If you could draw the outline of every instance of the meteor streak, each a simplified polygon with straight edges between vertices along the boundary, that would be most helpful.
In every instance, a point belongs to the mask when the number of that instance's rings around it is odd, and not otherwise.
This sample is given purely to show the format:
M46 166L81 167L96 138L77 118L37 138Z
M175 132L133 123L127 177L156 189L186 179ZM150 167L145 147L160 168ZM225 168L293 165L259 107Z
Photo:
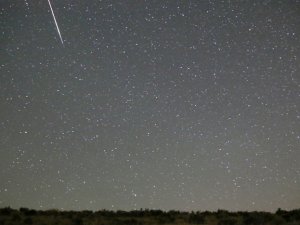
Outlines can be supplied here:
M53 17L57 30L59 36L62 44L64 47L64 44L61 34L60 30L58 26L58 23L57 23L55 15L53 10L51 4L50 0L48 0L49 5L52 13Z

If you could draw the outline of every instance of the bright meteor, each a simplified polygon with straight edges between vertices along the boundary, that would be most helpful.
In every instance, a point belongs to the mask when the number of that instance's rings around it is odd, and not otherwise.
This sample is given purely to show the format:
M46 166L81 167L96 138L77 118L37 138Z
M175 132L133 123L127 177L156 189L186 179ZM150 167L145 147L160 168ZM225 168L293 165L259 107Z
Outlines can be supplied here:
M58 26L58 23L57 23L55 15L53 10L51 4L50 0L48 0L49 5L52 13L53 17L57 30L59 36L62 44L64 47L64 44L61 34L60 30Z

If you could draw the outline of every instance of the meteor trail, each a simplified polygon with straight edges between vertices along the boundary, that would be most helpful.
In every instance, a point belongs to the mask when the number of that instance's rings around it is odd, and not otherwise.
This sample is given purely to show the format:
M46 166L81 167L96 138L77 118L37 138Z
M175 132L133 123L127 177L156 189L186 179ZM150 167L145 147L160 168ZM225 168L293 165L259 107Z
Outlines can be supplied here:
M53 17L57 30L59 36L62 44L64 47L64 43L62 38L61 33L56 20L54 12L52 8L50 0L48 0L49 5L52 13Z

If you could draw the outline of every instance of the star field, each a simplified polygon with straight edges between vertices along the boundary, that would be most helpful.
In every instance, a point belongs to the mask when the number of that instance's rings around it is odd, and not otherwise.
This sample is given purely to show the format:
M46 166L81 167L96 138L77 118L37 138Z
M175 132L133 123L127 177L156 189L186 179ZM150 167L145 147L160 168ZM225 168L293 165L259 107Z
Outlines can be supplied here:
M300 39L300 4L299 0L289 1L212 1L159 1L131 0L51 1L65 46L62 46L47 1L14 1L2 0L0 16L1 37L0 98L0 207L25 207L41 209L53 208L82 210L119 209L127 210L145 208L189 210L262 210L273 211L278 208L291 209L300 208Z

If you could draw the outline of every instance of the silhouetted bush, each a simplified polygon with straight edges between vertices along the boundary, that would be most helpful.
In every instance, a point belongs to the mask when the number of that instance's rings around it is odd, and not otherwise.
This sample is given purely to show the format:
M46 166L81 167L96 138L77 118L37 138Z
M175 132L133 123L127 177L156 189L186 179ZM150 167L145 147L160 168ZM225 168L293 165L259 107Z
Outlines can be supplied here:
M116 215L126 217L126 216L130 216L130 215L127 211L119 210L116 212Z
M180 213L182 212L175 210L171 210L167 213L174 216L181 214Z
M88 217L93 216L93 211L87 210L85 210L81 212L81 216L84 217Z
M98 211L94 214L99 215L106 217L111 217L115 216L116 213L113 211L105 210L102 210Z
M264 221L264 219L259 213L253 212L255 213L246 214L244 217L244 221L245 225L263 225Z
M205 221L205 217L198 212L195 214L196 213L191 213L189 216L188 222L194 224L203 224Z
M42 211L41 214L47 216L52 216L56 217L59 216L60 212L58 210L54 209L49 209L51 210Z
M1 209L0 210L0 215L2 215L9 216L13 211L10 207L6 207Z
M296 210L293 210L288 213L289 214L291 215L292 221L299 221L300 219L300 209Z
M22 207L18 210L22 213L25 213L29 211L29 209L24 207Z
M26 211L23 213L27 216L33 216L37 214L37 212L38 211L34 210L31 209Z
M160 216L164 215L164 212L161 210L150 210L149 213L151 216Z
M214 213L207 211L205 211L201 213L204 217L212 215Z

